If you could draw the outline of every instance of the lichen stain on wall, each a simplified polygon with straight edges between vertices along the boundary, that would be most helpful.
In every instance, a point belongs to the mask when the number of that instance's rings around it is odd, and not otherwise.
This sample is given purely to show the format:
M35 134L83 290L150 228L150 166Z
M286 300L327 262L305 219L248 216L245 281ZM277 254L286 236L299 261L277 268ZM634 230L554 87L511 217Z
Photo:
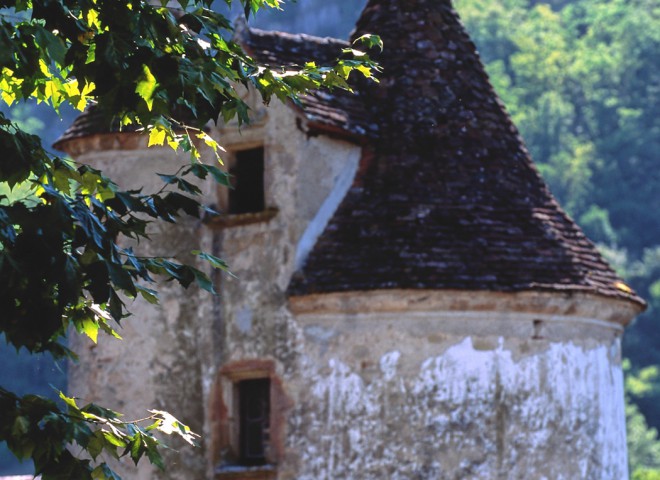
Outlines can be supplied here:
M308 379L309 394L299 405L297 413L303 420L296 425L291 447L301 452L302 479L371 478L408 479L412 478L463 479L481 478L618 479L627 477L625 455L619 447L624 431L622 404L616 400L622 395L622 374L618 358L618 343L588 347L574 343L550 343L547 349L536 355L516 358L502 337L493 350L476 350L469 336L440 354L423 359L416 375L400 374L398 367L405 356L395 349L377 359L378 374L365 379L360 370L335 357L319 368L308 362L303 377ZM578 457L574 452L587 452Z

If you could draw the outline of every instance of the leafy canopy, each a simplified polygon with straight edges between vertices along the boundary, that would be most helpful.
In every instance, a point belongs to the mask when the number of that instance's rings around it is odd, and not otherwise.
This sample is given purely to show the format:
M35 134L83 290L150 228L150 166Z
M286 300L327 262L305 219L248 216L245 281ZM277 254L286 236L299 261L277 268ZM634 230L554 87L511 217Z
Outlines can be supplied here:
M248 108L235 89L240 86L256 89L267 103L273 96L284 101L310 89L325 87L349 88L347 79L354 70L369 78L376 67L365 53L349 48L333 66L319 66L312 62L296 68L266 68L244 53L231 39L232 23L211 8L212 0L146 1L112 0L0 0L0 88L2 101L10 106L32 98L57 110L65 103L81 110L92 103L108 119L126 128L143 129L149 136L149 145L165 145L190 153L191 162L173 175L161 175L163 187L159 192L126 191L97 169L52 155L31 135L0 113L0 192L14 189L11 195L0 193L0 330L8 343L31 352L50 352L55 358L76 357L63 340L71 327L96 342L99 330L119 338L113 327L129 314L122 299L141 296L149 302L157 303L156 281L173 280L186 287L194 283L213 293L213 285L205 272L171 258L147 258L116 242L120 237L147 241L147 226L152 221L175 222L181 215L199 217L203 209L196 197L200 192L192 180L210 177L227 186L227 177L217 163L203 163L197 145L205 144L219 155L219 145L202 130L208 122L237 117L239 124L249 120ZM0 437L19 459L31 458L41 478L118 479L109 466L95 461L103 451L113 457L128 455L136 462L145 454L156 466L163 466L153 430L177 433L192 443L191 431L164 411L149 414L150 426L121 421L117 413L96 405L78 406L74 399L61 395L62 405L35 395L18 396L0 386ZM280 0L240 0L246 19L262 8L280 8ZM204 252L193 252L214 268L226 269L223 261ZM360 40L368 47L379 43L378 37L367 36ZM76 458L66 446L78 444L84 453Z

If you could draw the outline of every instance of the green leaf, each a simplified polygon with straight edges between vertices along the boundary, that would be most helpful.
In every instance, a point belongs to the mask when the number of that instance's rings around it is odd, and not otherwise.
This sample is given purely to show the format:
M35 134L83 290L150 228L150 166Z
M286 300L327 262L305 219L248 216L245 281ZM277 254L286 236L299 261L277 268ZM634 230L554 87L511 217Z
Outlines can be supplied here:
M165 141L167 131L161 126L157 125L151 129L149 133L148 146L163 145Z
M167 184L171 184L176 183L178 179L177 175L169 175L157 173L158 176Z
M205 252L199 251L200 250L195 250L190 253L197 256L201 259L207 261L212 267L216 269L220 269L224 271L229 271L229 268L226 262L222 259L218 257Z
M35 29L35 39L40 48L46 51L51 60L61 65L65 64L65 56L67 49L62 40L51 32L36 24Z
M196 283L203 289L211 293L215 294L216 292L214 288L213 283L205 273L197 269L192 268Z
M86 447L87 452L91 455L95 461L98 456L103 451L105 443L103 435L101 431L97 431L89 440Z
M102 434L105 440L110 444L116 447L125 448L127 445L126 441L115 433L103 429Z
M104 331L107 334L119 340L122 340L122 338L114 329L109 326L107 322L103 319L99 319L98 322L100 329Z
M151 463L161 470L165 471L165 465L162 457L160 453L157 449L157 445L154 439L150 437L145 437L147 445L146 453L148 458Z
M148 303L153 304L159 304L158 292L152 289L147 288L141 285L135 284L136 289L140 294Z
M364 44L367 48L378 47L383 52L384 45L380 36L372 34L365 34L354 40L353 44Z
M142 434L138 431L134 433L134 434L129 446L130 450L130 456L133 461L137 465L140 459L144 453L144 450L142 442Z
M76 411L80 410L79 409L75 400L75 398L66 396L63 392L59 392L59 398L64 401L67 406Z
M103 463L95 467L91 474L94 480L122 480L114 471L110 469L106 463Z
M98 323L90 319L86 319L82 321L82 331L95 343L97 343L99 327Z
M132 297L136 297L137 291L134 282L129 272L122 265L108 261L105 262L112 282L115 286L128 294Z
M111 315L115 321L121 320L123 312L124 307L123 303L115 291L111 290L110 296L110 300L108 305L108 309Z
M199 163L195 163L186 170L184 170L184 174L191 173L200 179L204 179L210 174L215 181L219 184L227 187L231 186L230 177L228 173L215 166Z
M156 90L158 84L156 79L147 65L143 65L143 70L142 75L136 86L135 91L145 102L150 112L153 105L153 96Z
M26 434L29 431L30 423L27 417L21 416L17 416L14 421L11 432L12 436L19 437Z
M171 211L175 212L182 210L188 215L199 219L200 206L199 202L191 198L176 192L170 192L162 199Z

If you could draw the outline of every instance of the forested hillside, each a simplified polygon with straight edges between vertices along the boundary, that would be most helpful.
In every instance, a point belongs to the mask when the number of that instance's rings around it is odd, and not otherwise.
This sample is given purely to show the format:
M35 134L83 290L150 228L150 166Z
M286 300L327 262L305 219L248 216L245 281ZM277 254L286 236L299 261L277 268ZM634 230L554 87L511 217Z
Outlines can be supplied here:
M649 302L649 308L626 333L624 347L628 375L626 384L630 405L628 409L630 454L635 478L660 478L660 446L655 431L645 425L660 427L660 66L660 0L550 0L546 3L533 0L457 0L456 6L480 52L495 87L515 121L536 163L559 201L595 242L635 290ZM286 7L287 15L269 15L258 22L262 27L346 38L365 1L300 0ZM17 112L41 134L54 123L50 120L38 120L27 110ZM4 375L12 370L13 354L5 352Z

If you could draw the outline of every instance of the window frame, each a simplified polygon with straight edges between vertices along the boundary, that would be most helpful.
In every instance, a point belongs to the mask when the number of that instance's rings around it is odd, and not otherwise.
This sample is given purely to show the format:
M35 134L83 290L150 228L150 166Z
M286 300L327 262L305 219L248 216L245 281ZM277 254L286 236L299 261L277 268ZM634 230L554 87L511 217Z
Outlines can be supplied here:
M238 160L235 153L259 148L263 148L263 210L255 212L243 213L230 213L229 188L225 186L219 186L216 192L217 208L219 215L214 215L206 219L206 223L211 227L226 228L258 223L268 222L278 214L279 210L272 205L271 192L271 175L269 163L269 149L259 134L251 133L251 140L238 143L228 143L226 147L227 151L222 156L224 164L222 169L229 173Z
M214 466L216 479L228 480L249 478L274 479L277 475L277 466L283 457L284 449L284 433L286 413L293 405L284 392L281 380L276 374L274 361L268 360L253 359L229 363L220 369L210 404L211 414L211 460ZM240 442L239 385L244 380L268 380L270 389L269 396L269 437L264 454L265 463L258 465L251 465L241 462Z

